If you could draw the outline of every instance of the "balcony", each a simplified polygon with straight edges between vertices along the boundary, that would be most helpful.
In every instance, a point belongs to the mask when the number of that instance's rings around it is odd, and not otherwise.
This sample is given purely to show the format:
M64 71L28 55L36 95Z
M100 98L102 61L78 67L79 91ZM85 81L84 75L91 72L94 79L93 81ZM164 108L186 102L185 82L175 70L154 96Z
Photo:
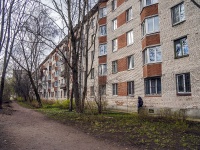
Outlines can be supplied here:
M65 77L65 70L61 71L60 77L61 75L61 77Z
M48 81L51 81L51 76L48 76Z
M66 89L66 85L67 84L63 83L60 85L60 89Z

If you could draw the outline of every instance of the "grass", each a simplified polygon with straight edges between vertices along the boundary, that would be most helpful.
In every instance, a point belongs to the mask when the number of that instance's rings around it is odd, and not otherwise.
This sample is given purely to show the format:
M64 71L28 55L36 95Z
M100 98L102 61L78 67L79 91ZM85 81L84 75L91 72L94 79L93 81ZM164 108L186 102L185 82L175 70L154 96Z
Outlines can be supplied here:
M49 117L56 120L60 121L65 124L75 126L83 131L91 134L98 138L105 139L121 143L122 145L126 145L140 148L145 149L200 149L200 123L197 123L174 119L176 120L157 117L140 116L136 114L130 114L114 112L106 112L101 115L87 113L83 114L78 114L74 112L68 112L68 110L61 109L57 108L42 108L37 110L43 113Z
M196 122L175 119L171 118L157 117L151 117L144 114L143 115L123 113L117 112L107 111L100 115L93 113L96 111L92 111L86 110L85 114L79 114L75 112L68 112L69 101L67 100L62 102L48 101L43 101L43 108L38 108L37 111L41 112L50 118L61 122L67 125L75 127L98 138L102 139L106 139L112 141L120 143L122 145L144 149L200 149L200 123ZM33 109L35 107L30 106L29 103L25 103L21 101L17 101L24 107L31 108Z

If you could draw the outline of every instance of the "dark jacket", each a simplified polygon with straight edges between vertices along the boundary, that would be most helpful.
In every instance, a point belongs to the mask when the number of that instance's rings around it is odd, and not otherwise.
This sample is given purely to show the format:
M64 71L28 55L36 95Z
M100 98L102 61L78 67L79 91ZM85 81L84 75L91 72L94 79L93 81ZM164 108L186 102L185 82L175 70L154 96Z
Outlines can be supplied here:
M139 108L143 106L143 101L141 97L139 95L138 100L138 108Z

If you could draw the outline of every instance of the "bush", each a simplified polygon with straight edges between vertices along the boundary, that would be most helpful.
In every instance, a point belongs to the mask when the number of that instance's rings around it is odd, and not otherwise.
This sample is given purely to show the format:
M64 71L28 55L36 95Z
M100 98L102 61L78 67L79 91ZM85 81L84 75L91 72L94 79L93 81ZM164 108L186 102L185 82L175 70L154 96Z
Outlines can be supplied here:
M55 101L51 100L43 100L43 108L54 108L65 109L69 109L70 104L70 100L66 100L58 101L60 100ZM73 100L73 108L75 108L75 104Z
M16 97L16 100L19 102L23 102L24 101L22 97Z

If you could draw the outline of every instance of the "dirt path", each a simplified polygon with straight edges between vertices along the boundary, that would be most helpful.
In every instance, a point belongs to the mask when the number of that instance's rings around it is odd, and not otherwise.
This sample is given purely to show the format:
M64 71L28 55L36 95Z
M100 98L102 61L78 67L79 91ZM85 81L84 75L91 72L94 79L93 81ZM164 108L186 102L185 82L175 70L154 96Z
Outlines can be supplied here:
M115 143L109 143L105 141L101 141L90 136L80 131L79 131L72 127L66 126L49 119L43 115L30 109L24 108L20 106L14 102L12 105L15 112L11 115L4 115L0 114L0 150L34 150L32 149L41 150L124 150L129 148L119 146Z

